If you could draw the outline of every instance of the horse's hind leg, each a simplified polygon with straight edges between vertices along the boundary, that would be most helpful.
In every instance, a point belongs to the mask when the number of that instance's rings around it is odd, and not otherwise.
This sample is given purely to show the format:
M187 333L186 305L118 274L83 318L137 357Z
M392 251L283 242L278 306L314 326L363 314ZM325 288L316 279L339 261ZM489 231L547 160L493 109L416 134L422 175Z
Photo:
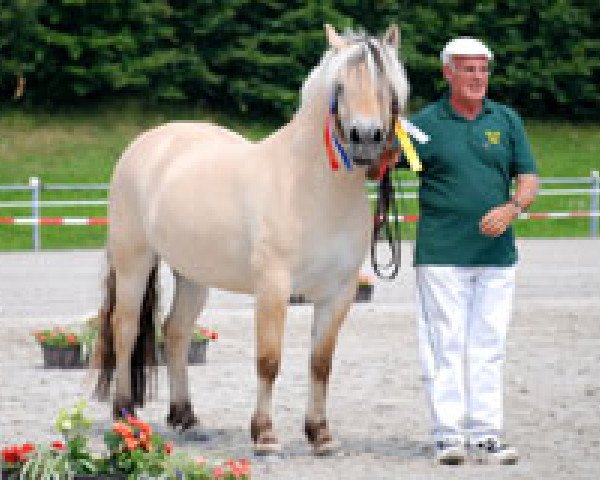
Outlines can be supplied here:
M208 291L206 287L193 283L175 272L175 294L171 311L165 323L165 349L170 390L170 409L167 419L167 423L174 428L188 429L197 422L191 405L187 371L187 358L194 324L205 303Z
M147 367L152 367L154 362L153 353L154 346L153 315L156 304L157 259L149 250L141 252L129 252L128 256L115 257L115 300L114 311L111 319L113 334L115 361L115 396L113 406L114 417L122 416L125 409L129 414L134 414L134 405L142 406L144 402Z
M272 274L261 281L256 296L256 354L258 377L257 403L255 412L251 421L251 436L254 443L255 454L262 455L280 452L280 445L274 433L271 418L272 387L278 373L280 364L285 318L290 292L288 277L284 274Z
M338 447L328 428L326 417L326 403L327 391L333 356L339 330L352 303L356 290L356 282L353 280L339 289L337 296L331 299L315 302L314 319L312 329L312 348L310 364L311 380L311 385L305 425L305 433L316 455L326 455L331 453Z

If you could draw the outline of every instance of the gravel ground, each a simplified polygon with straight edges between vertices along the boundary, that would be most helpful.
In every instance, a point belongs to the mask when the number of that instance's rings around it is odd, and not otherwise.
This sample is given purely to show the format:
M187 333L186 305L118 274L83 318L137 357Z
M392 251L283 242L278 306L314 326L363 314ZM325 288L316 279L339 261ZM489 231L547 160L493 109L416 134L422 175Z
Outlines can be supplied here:
M487 466L437 467L432 465L428 434L428 421L418 367L414 306L414 282L410 259L411 245L405 245L403 274L394 282L376 282L374 303L354 305L341 332L335 359L328 406L330 425L343 447L333 458L313 458L301 430L307 397L309 340L311 307L297 305L289 309L282 368L274 393L274 420L285 454L275 459L252 459L253 478L262 479L440 479L445 478L600 479L600 240L520 240L521 263L518 271L515 313L509 332L505 411L508 440L519 448L523 458L517 466ZM92 382L86 371L43 370L40 352L30 331L50 325L75 323L96 310L99 299L99 280L102 251L57 252L0 254L0 319L3 333L0 337L0 445L31 440L39 442L57 438L52 426L59 407L72 405L79 396L89 398ZM209 347L207 365L190 367L192 399L208 439L195 436L179 437L166 430L164 419L169 404L164 367L159 373L159 398L138 413L176 443L177 447L212 457L252 457L249 439L249 419L253 409L256 385L253 362L252 298L213 290L202 321L219 332L220 339ZM90 411L98 423L94 431L94 445L100 445L101 431L110 425L109 406L90 401ZM170 288L168 280L163 287L167 294Z

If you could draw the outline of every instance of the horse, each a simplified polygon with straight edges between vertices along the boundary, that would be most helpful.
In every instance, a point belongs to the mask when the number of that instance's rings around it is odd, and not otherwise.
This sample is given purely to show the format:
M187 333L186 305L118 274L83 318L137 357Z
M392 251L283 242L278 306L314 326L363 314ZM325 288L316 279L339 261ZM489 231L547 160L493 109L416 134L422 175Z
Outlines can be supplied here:
M261 141L252 142L225 128L208 123L168 123L140 134L125 150L115 166L110 186L109 213L110 222L106 250L106 272L98 338L92 366L99 369L95 392L99 400L112 400L113 415L117 418L143 405L149 394L149 377L156 374L157 271L161 260L174 272L175 290L171 310L164 324L165 346L170 393L168 425L182 431L198 423L190 400L186 362L193 324L203 308L210 287L255 295L256 366L258 383L256 406L249 426L255 454L277 453L281 447L271 419L272 388L279 371L286 312L291 293L302 294L315 305L311 331L310 390L304 428L315 455L331 453L337 445L325 419L327 390L338 332L355 297L358 273L368 246L373 220L365 187L366 174L386 168L382 159L391 153L394 121L406 104L409 86L403 66L398 58L399 28L391 24L382 37L371 37L362 32L338 33L331 25L325 25L328 48L302 85L300 106L288 123ZM340 155L346 168L338 168Z

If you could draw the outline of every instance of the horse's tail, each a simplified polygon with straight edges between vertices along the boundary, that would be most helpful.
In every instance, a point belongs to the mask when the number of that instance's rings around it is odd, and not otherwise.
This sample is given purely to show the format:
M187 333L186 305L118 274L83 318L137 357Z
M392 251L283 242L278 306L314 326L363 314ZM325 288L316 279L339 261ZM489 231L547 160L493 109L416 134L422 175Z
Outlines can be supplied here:
M138 333L133 350L131 360L131 400L134 406L143 406L146 393L152 394L152 389L147 389L148 377L155 378L157 362L156 347L156 324L159 307L158 286L158 259L156 259L150 271L139 314ZM116 279L115 270L107 252L107 269L103 286L103 300L99 315L98 333L91 366L99 370L95 391L95 396L101 400L109 400L111 391L111 386L116 366L116 357L113 327L113 318L116 299ZM151 386L156 388L156 382Z

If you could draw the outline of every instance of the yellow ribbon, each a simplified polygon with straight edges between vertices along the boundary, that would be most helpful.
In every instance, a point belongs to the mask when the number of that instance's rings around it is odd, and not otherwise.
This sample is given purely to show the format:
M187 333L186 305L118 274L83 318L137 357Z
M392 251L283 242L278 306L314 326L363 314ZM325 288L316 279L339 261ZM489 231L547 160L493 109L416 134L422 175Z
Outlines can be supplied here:
M412 171L416 172L420 172L423 168L418 155L407 133L402 126L399 121L395 121L395 132L398 138L399 142L406 157L408 161L410 167Z

